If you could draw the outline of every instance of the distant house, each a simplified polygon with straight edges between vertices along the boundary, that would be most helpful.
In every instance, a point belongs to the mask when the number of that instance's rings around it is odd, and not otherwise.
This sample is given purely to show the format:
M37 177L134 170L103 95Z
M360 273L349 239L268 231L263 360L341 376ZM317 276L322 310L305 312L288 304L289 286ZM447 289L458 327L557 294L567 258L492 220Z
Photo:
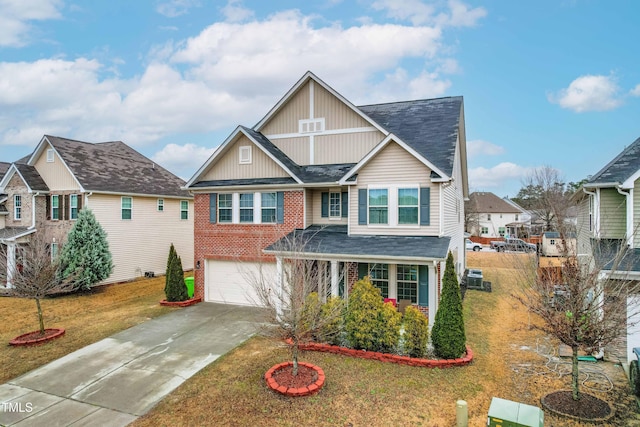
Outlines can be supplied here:
M575 233L572 232L567 234L563 239L559 232L543 232L542 237L540 251L543 256L548 256L552 257L561 256L567 256L576 255L576 250L577 242Z
M164 273L169 246L174 243L186 270L193 268L193 197L182 188L184 181L120 141L92 143L45 135L38 144L31 155L13 163L0 163L0 244L5 245L11 268L19 264L22 245L28 244L32 234L46 229L52 237L50 244L53 257L59 252L81 209L90 208L106 232L114 266L112 274L104 283L127 281L151 272L155 274Z
M466 216L472 216L472 220L468 222L468 227L467 231L473 236L494 238L510 236L518 228L513 224L519 224L523 219L523 211L512 203L510 203L490 192L475 192L470 194L469 199L465 204ZM507 229L510 224L511 230Z

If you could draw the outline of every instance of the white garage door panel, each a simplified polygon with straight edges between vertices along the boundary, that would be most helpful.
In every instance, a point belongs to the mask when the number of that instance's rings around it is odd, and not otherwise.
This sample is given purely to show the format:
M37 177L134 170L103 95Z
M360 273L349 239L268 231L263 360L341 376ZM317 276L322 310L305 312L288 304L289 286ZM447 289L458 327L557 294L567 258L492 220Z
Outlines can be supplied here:
M275 280L276 274L276 268L275 263L265 263L261 264L255 263L228 261L208 260L206 269L205 284L206 291L205 296L206 301L243 305L259 305L254 288L253 284L260 275L270 282Z

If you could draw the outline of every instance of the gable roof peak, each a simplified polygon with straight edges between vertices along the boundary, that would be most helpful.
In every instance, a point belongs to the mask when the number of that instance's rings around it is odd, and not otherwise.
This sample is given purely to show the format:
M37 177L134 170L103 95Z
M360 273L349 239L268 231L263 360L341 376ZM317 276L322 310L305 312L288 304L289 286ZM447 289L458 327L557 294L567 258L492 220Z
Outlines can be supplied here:
M626 147L613 159L594 175L590 178L586 186L602 184L622 184L638 172L640 171L640 137L633 142L633 143Z

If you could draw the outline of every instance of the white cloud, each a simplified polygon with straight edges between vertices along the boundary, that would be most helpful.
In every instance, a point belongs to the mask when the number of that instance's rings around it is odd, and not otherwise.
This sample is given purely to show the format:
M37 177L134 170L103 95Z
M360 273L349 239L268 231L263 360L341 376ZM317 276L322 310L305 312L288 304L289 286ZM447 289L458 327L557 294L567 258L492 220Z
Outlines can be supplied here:
M490 168L480 167L469 169L469 183L470 187L475 188L489 189L496 188L503 188L507 182L521 182L529 173L531 168L525 167L509 162L504 162Z
M504 154L505 151L503 147L494 144L486 141L480 140L472 140L467 142L467 156L470 158L477 156L483 155L494 156Z
M637 84L630 92L631 95L634 96L640 96L640 84Z
M449 25L456 27L472 27L476 25L478 20L486 16L487 12L484 8L480 7L469 9L469 6L458 0L449 0L449 6L451 10L451 14L446 23Z
M200 0L171 0L158 4L156 11L160 14L165 16L171 18L177 17L188 13L191 8L200 6Z
M221 10L227 22L241 22L245 21L254 17L254 13L253 11L242 6L242 0L229 0L228 2Z
M394 0L377 0L372 5L372 9L385 11L387 16L399 20L405 20L410 22L415 25L431 25L459 27L470 27L475 26L478 20L484 17L487 13L485 9L481 7L470 9L468 5L458 0L450 0L447 2L448 10L438 10L434 4L427 4L420 0L405 0L401 2Z
M55 19L61 18L60 9L62 6L62 0L33 0L29 1L21 0L0 0L0 46L19 47L28 44L30 40L30 33L33 28L28 22Z
M548 94L548 101L559 104L563 108L572 110L576 112L599 111L604 111L614 109L622 104L622 100L618 97L619 88L612 76L596 75L586 75L577 78L570 84L568 88L560 90L557 94Z
M198 146L194 144L189 143L181 145L170 143L161 150L152 156L152 160L156 162L165 168L172 171L185 170L192 170L195 165L203 164L205 160L209 158L215 149Z

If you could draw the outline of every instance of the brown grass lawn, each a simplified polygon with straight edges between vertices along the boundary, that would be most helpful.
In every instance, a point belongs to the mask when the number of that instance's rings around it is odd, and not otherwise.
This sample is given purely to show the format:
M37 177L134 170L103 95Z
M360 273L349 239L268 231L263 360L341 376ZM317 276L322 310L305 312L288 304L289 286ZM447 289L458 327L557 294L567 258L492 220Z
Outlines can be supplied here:
M46 328L63 328L67 331L64 336L46 344L30 347L11 347L7 343L16 336L39 329L35 300L4 297L0 297L0 309L2 324L0 331L0 348L0 383L3 383L28 371L127 328L175 309L160 306L158 302L164 298L164 276L151 279L142 279L128 283L96 287L91 292L41 300Z
M134 423L134 427L219 425L240 426L294 426L303 425L326 426L452 426L456 424L455 414L456 400L463 399L468 402L470 426L486 426L489 405L493 396L539 406L541 397L550 391L569 388L570 377L562 374L567 366L564 361L556 362L552 357L558 345L529 327L532 320L509 294L516 271L511 267L513 258L501 253L469 253L468 265L483 268L485 279L493 282L493 293L469 291L464 302L467 341L474 351L475 359L471 366L444 370L410 367L313 352L303 353L302 360L317 364L325 370L327 381L323 390L315 396L304 398L286 398L269 391L264 384L263 375L272 365L288 359L288 350L281 345L255 337L195 375L170 395L148 414ZM585 381L589 392L609 401L617 412L609 426L640 425L635 410L635 403L620 364L602 363L581 365L591 371ZM545 426L574 426L589 425L558 418L546 413Z

